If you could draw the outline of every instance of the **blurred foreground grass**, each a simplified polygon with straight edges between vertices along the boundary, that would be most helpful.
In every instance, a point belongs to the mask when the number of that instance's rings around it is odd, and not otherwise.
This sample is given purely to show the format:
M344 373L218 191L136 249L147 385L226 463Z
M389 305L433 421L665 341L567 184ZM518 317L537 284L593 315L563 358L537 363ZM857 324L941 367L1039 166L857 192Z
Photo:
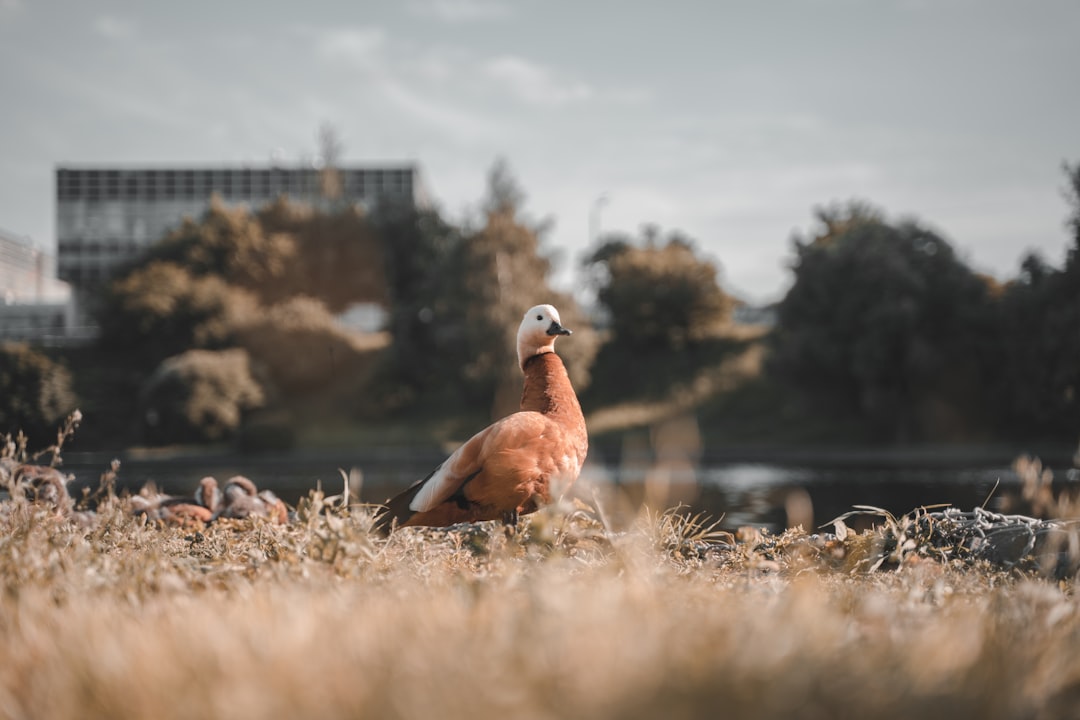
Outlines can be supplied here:
M628 528L610 528L601 509L562 505L532 515L511 538L494 525L400 531L387 540L371 534L369 509L331 507L315 492L283 527L257 519L218 522L200 531L158 527L132 516L126 499L111 499L77 523L37 503L6 500L0 514L0 716L15 718L269 718L273 717L474 718L918 717L1043 718L1072 716L1080 702L1080 612L1073 583L901 547L893 562L869 573L867 560L880 533L840 533L826 541L795 530L778 537L732 537L674 513L643 515Z

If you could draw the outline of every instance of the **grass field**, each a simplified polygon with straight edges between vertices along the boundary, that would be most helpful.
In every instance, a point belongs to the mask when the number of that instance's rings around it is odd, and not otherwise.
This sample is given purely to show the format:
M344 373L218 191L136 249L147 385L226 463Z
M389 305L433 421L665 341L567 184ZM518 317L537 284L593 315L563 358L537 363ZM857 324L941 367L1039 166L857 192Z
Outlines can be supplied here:
M370 533L371 514L364 507L340 508L313 492L290 525L276 526L260 519L221 521L200 530L158 527L131 515L128 500L107 500L93 516L62 517L49 507L13 499L0 504L0 718L674 718L723 717L786 718L1074 718L1080 707L1080 614L1073 581L1044 578L1035 563L1022 572L921 545L916 532L887 544L882 530L818 538L795 529L777 538L746 532L737 539L674 513L644 514L625 527L611 527L601 506L559 505L529 517L512 537L491 523L447 530L405 530L383 539Z

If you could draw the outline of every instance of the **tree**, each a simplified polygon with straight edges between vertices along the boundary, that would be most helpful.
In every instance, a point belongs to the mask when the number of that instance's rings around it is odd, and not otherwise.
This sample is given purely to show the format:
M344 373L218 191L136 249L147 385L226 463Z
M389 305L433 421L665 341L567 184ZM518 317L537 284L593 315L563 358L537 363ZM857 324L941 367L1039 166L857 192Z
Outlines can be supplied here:
M273 302L301 290L302 279L297 272L297 263L303 259L293 235L273 229L266 231L259 219L243 207L229 208L216 195L200 221L186 220L175 230L149 249L134 270L162 261L176 264L193 276L215 275L227 283L248 290L264 302Z
M306 296L296 296L250 317L236 328L235 342L246 350L275 389L290 398L298 398L332 385L340 387L342 378L355 383L363 379L362 362L371 352L371 347L363 343L363 338L341 326L321 301Z
M323 123L320 127L318 133L319 157L320 168L319 175L319 183L320 193L330 208L336 205L343 192L341 172L339 168L340 159L343 153L343 146L338 132L330 123Z
M279 198L253 215L244 207L229 208L216 197L200 221L188 220L148 250L147 254L129 270L130 274L156 262L171 262L194 276L216 276L228 284L249 291L262 303L268 305L301 294L321 299L335 313L357 302L385 303L386 295L381 244L372 224L361 209L350 205L327 211L319 211Z
M478 395L488 395L501 382L510 379L516 362L515 339L523 311L537 302L536 297L550 297L545 279L550 271L550 263L539 254L539 239L534 231L516 219L513 208L501 207L488 213L485 224L480 230L465 236L458 257L459 277L467 279L459 288L462 347L468 354L462 358L465 379Z
M384 255L389 325L393 340L388 366L396 387L402 394L393 404L401 404L417 393L428 393L435 384L446 381L446 362L440 354L442 347L449 339L437 329L452 317L447 296L448 288L455 280L447 270L452 256L461 241L460 230L444 220L436 210L424 210L403 206L382 208L375 220Z
M593 348L589 331L571 299L552 291L547 280L552 265L542 251L543 223L533 223L520 214L525 195L503 160L498 160L489 172L487 194L482 203L483 216L477 229L460 229L447 224L435 212L399 210L381 215L379 224L387 254L387 273L392 300L393 372L407 395L441 396L443 401L490 407L496 417L516 408L520 393L520 373L516 369L515 334L525 309L546 301L558 306L566 323L578 320L574 341L560 346L574 382L584 384Z
M247 291L229 285L217 275L194 276L176 263L158 261L139 269L109 285L106 290L101 315L102 343L135 366L153 367L164 358L191 349L219 349L227 346L237 325L256 310L257 303Z
M293 269L292 295L301 294L319 299L335 314L356 303L375 303L386 306L387 300L387 286L384 274L383 244L372 223L360 208L353 206L347 206L331 212L315 212L294 230L292 235L299 250Z
M0 342L0 434L15 433L22 429L31 439L46 437L56 429L56 425L65 415L73 410L77 404L69 371L25 343Z
M485 215L489 217L493 215L508 215L515 218L524 204L527 196L511 169L507 160L502 157L498 157L489 170L487 178L487 194L482 204L482 209Z
M150 368L163 358L193 348L220 348L226 345L237 322L260 305L270 306L301 294L321 301L335 314L360 301L385 304L387 294L380 239L363 212L351 206L327 214L280 199L253 216L244 208L228 208L216 198L199 222L188 220L150 249L146 255L106 288L99 315L105 342Z
M550 225L549 221L533 222L522 213L525 195L505 160L499 158L488 172L486 197L483 201L483 225L477 230L464 232L449 260L450 271L454 284L448 291L459 341L452 347L463 370L461 382L467 398L474 403L491 402L492 416L499 417L516 409L520 398L520 372L517 368L516 333L525 309L546 301L557 306L565 323L577 329L575 340L560 345L560 354L566 361L572 380L580 390L587 381L587 368L596 352L589 328L570 297L553 291L548 282L552 262L543 251L542 237Z
M988 379L994 325L987 284L958 259L947 241L913 222L888 224L881 213L860 203L817 210L822 227L809 241L795 236L794 284L779 306L770 365L773 373L805 393L867 420L880 437L903 441L930 436L935 431L961 435L979 424L982 383Z
M1044 436L1074 441L1080 429L1080 164L1071 167L1066 164L1064 168L1068 182L1066 195L1072 210L1065 224L1071 235L1064 265L1060 270L1050 266L1037 254L1028 255L1023 261L1019 277L1007 286L1001 301L1004 377L1001 393L1006 401L1004 424L1008 432L1025 436Z
M692 241L678 233L670 233L664 242L660 240L658 229L643 227L643 237L638 241L622 236L610 236L590 254L584 263L598 284L597 298L609 317L615 343L628 348L652 348L679 349L708 337L730 318L733 301L720 287L717 280L718 269L714 263L698 257Z

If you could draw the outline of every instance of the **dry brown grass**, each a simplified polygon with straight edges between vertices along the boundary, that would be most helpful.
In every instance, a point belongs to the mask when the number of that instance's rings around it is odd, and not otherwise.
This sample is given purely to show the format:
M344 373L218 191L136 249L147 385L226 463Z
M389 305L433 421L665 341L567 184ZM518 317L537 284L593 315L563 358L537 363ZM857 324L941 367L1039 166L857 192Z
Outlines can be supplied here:
M200 532L153 527L132 518L124 500L109 502L82 524L21 500L4 502L0 522L0 717L263 718L275 717L476 718L916 717L1045 718L1069 716L1080 701L1080 614L1073 585L912 553L891 569L865 573L845 559L872 539L868 534L827 541L794 531L777 538L748 535L739 540L675 513L645 516L619 531L605 525L605 515L579 505L548 508L527 520L512 538L491 523L448 530L407 529L385 540L371 534L368 509L329 510L315 493L286 527L255 520L220 522Z

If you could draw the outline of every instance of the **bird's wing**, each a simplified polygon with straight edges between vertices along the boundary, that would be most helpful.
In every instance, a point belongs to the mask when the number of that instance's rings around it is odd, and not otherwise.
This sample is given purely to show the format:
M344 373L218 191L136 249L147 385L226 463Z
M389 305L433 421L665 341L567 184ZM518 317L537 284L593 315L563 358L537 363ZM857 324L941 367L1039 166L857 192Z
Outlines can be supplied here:
M545 433L551 424L550 420L535 412L518 412L504 418L476 434L459 448L427 478L420 483L408 506L412 512L426 512L450 498L483 469L486 461L496 453L509 449L521 447Z

